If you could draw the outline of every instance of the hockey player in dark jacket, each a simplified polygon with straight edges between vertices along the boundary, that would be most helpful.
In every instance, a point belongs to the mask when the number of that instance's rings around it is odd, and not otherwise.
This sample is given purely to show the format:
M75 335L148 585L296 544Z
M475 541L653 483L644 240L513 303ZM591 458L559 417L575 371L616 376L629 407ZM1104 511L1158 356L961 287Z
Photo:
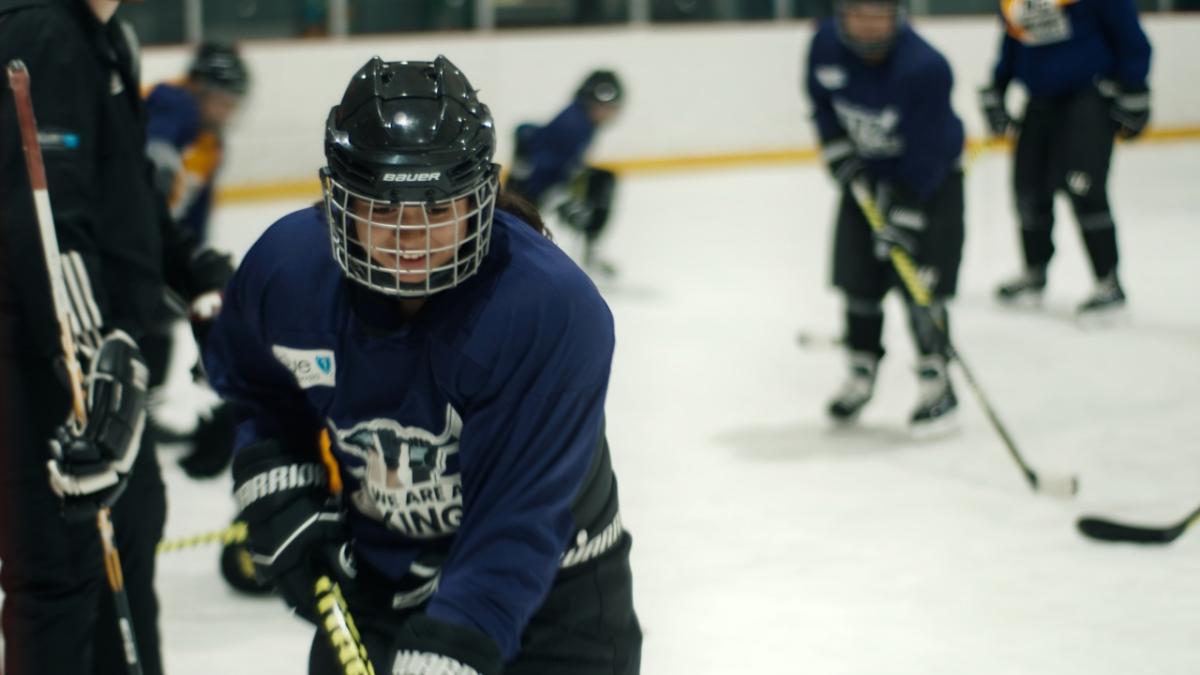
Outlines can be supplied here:
M216 299L232 271L226 258L199 247L192 233L176 227L154 189L145 144L136 52L127 29L111 18L119 4L116 0L0 0L0 66L19 58L27 67L48 182L48 189L72 310L70 322L89 374L84 385L92 391L119 386L129 405L100 407L101 397L89 398L88 425L80 431L66 424L71 396L57 373L60 344L12 96L8 86L0 86L0 370L4 424L0 431L0 583L3 587L4 672L16 675L127 674L123 631L133 629L145 675L161 674L154 589L154 551L163 529L166 499L154 451L140 430L144 415L145 365L135 343L153 322L166 285L188 300ZM104 563L94 516L99 506L111 506L133 625L120 627L104 577ZM116 425L134 430L118 442L109 432Z
M935 299L930 310L946 319L945 301L955 293L964 235L961 155L964 142L963 125L950 106L952 75L946 59L907 25L903 4L897 0L838 0L834 18L821 24L811 43L805 79L824 159L843 192L835 232L833 282L845 295L845 341L850 355L848 380L829 406L829 415L839 423L854 420L872 396L878 362L882 356L883 298L898 281L888 256L892 246L906 250L916 262ZM920 357L917 371L921 394L909 422L916 431L945 428L958 404L947 373L943 340L905 295ZM849 189L855 182L869 185L887 222L883 231L873 233Z
M997 298L1004 303L1038 304L1046 285L1048 265L1053 255L1054 195L1063 191L1070 199L1097 282L1094 291L1077 308L1082 318L1125 307L1125 294L1118 277L1118 247L1107 184L1115 137L1133 139L1143 132L1151 115L1148 81L1152 48L1140 25L1134 0L1002 0L1000 12L1005 30L991 84L981 91L981 105L993 135L1017 134L1014 185L1025 269L1019 276L997 287ZM1005 107L1005 93L1014 79L1026 86L1029 96L1021 121L1015 125Z

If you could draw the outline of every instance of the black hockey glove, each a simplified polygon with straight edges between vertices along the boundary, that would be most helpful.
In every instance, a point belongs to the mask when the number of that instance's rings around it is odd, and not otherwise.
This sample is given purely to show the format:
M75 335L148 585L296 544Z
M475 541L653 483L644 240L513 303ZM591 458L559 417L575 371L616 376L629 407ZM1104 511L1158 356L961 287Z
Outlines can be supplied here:
M212 291L223 292L235 272L231 256L209 248L198 248L192 255L187 265L189 300L193 302L203 295Z
M190 453L179 459L178 464L191 479L208 479L221 475L230 464L236 435L236 429L239 416L233 403L221 401L206 415L202 413L195 429L191 436L192 446Z
M905 190L882 184L877 191L876 203L885 221L885 225L882 229L873 231L874 245L874 254L880 260L889 260L892 248L901 249L911 257L915 257L919 250L919 239L926 226L925 212L917 199Z
M501 652L495 642L488 636L476 630L444 622L422 614L415 614L404 622L394 634L385 659L376 663L393 675L440 675L453 672L458 675L500 675L504 666Z
M222 306L222 295L234 272L231 256L206 248L200 248L193 254L188 264L188 284L189 296L188 316L195 339L199 348L203 352L209 332Z
M990 86L979 91L980 105L990 133L994 136L1006 136L1012 124L1012 119L1006 109L1003 90L995 86Z
M848 137L844 136L829 141L822 146L822 157L834 179L842 186L847 186L866 173L865 165L858 155L856 147Z
M203 352L209 333L223 305L223 297L220 291L209 291L195 298L190 304L188 311L188 319L198 348Z
M1115 95L1112 99L1110 114L1117 126L1116 136L1123 139L1132 139L1140 135L1145 129L1150 118L1151 110L1150 106L1151 100L1149 88L1144 85L1130 87L1115 86Z
M341 512L335 500L328 492L326 470L320 462L296 456L276 441L264 441L242 449L233 459L234 495L240 512L239 519L248 525L248 547L257 576L262 582L273 584L287 603L296 613L315 624L318 620L314 596L314 581L322 574L330 574L344 586L349 585L355 576L354 560L349 556L348 537Z
M52 458L48 463L50 486L62 501L64 515L70 520L81 520L94 517L99 508L113 505L124 490L132 466L137 456L145 423L148 380L148 369L140 350L131 338L122 331L114 330L102 339L93 356L85 381L87 422L83 429L76 429L72 420L58 427L49 442Z

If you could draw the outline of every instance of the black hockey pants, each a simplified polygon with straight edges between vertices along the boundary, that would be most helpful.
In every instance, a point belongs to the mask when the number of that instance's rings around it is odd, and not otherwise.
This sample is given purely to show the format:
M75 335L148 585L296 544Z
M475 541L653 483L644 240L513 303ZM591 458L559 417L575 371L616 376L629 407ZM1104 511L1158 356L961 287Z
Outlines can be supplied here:
M849 350L883 356L883 299L892 288L899 288L906 302L910 327L918 352L928 355L941 352L945 346L941 336L928 324L922 311L918 310L890 260L880 260L875 257L872 230L851 192L845 190L838 211L834 241L833 282L846 296L844 339ZM955 294L965 235L964 185L962 172L957 170L950 173L924 206L928 226L919 239L919 247L914 260L933 297L931 309L948 332L950 323L943 302Z
M542 606L531 619L522 637L519 654L504 668L504 675L636 675L640 672L642 634L632 605L632 579L629 565L630 537L626 533L612 550L598 558L560 572ZM364 636L364 642L377 673L391 672L390 665L383 662L387 643L386 632L378 629L379 615L364 614L353 617ZM318 631L312 642L309 675L342 675L342 671L333 659L325 633ZM392 621L403 621L403 614L393 613ZM387 598L392 596L386 591L374 595ZM354 602L350 599L350 610L354 612Z
M1026 265L1031 268L1045 267L1053 256L1054 196L1059 191L1064 191L1070 198L1096 277L1103 277L1116 268L1118 260L1116 231L1108 200L1107 183L1114 143L1115 126L1109 115L1109 102L1093 87L1075 93L1057 97L1032 98L1027 105L1017 144L1014 165L1014 186Z

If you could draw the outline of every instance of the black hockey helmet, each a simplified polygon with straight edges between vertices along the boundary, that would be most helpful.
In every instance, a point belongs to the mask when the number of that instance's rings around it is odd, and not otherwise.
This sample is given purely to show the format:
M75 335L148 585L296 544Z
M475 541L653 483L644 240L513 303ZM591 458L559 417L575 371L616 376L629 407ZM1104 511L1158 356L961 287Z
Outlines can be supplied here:
M249 73L235 46L229 44L214 42L205 42L198 48L188 69L188 78L243 96L249 88Z
M487 252L500 169L493 161L497 137L489 108L478 99L466 76L443 55L432 61L386 62L375 56L354 75L339 104L330 110L325 129L326 166L322 171L334 255L350 278L378 291L404 297L422 297L454 286L474 273ZM396 243L393 250L379 247L376 238L413 240L416 229L422 233L423 249L407 249ZM416 271L399 257L425 255L426 268ZM450 228L463 232L450 243L438 245ZM447 256L452 247L454 255L442 265L433 260ZM410 211L425 214L415 223Z
M596 70L589 74L576 92L576 99L591 104L597 104L620 105L623 97L623 88L617 75L612 70Z
M442 55L432 62L386 62L375 56L354 75L339 105L332 108L326 123L325 152L331 174L353 192L379 200L395 202L445 199L475 188L498 168L492 163L497 139L490 110L481 102L463 73Z
M907 20L907 14L904 0L835 0L834 13L839 37L843 44L854 53L865 60L877 60L884 57L890 52ZM845 17L846 11L859 6L873 6L891 8L894 12L894 23L886 38L866 40L851 35L846 26Z

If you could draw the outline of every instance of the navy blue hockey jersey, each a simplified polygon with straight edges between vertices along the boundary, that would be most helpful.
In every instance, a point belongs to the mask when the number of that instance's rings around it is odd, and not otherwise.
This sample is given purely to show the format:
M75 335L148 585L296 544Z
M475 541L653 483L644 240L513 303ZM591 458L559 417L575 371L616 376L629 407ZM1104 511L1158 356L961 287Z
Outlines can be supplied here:
M811 42L806 73L806 85L822 147L847 138L864 161L871 177L907 188L923 200L930 197L959 162L965 140L963 125L949 104L954 79L947 60L907 25L902 29L889 56L879 64L868 65L841 42L834 20L823 20Z
M512 178L519 184L517 188L521 195L536 203L541 200L547 190L563 183L582 166L584 156L593 139L596 126L588 116L586 104L576 99L545 126L522 125L517 134L518 156L514 165Z
M155 153L173 155L165 161L179 163L167 199L172 217L204 239L213 196L215 178L222 162L223 148L222 140L214 131L201 129L198 103L194 95L182 87L164 82L153 88L146 99L148 152L156 164L165 159Z
M225 304L208 341L205 362L214 388L225 398L246 405L251 417L238 428L238 449L261 439L276 439L299 452L314 453L319 430L328 430L343 482L357 558L392 580L402 579L418 559L432 552L446 556L436 590L423 609L429 616L484 631L509 659L517 652L521 632L546 595L570 545L581 537L570 508L602 445L604 404L614 344L612 315L591 282L555 244L512 215L496 211L490 251L477 274L455 288L431 296L412 320L400 321L393 301L346 280L332 257L324 212L310 207L286 216L270 227L247 254L226 293Z
M1001 91L1014 79L1022 82L1033 96L1052 96L1070 93L1092 85L1099 79L1113 79L1128 88L1145 86L1151 59L1151 46L1140 25L1134 0L1001 0L1001 16L1006 28L992 80Z

